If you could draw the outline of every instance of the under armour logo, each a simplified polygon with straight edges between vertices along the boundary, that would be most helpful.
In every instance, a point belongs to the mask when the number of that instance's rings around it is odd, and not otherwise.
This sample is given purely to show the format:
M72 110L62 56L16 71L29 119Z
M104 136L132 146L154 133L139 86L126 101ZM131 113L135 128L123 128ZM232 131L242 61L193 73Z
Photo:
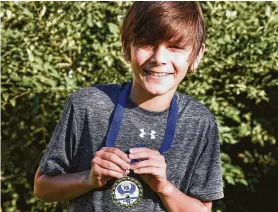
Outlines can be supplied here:
M151 134L151 139L154 139L155 138L155 134L156 132L152 130L151 131L150 136Z
M144 138L144 137L147 133L143 130L145 129L140 129L140 133L141 132L139 136L142 138ZM151 133L148 134L151 136L151 139L155 139L155 137L156 131L152 130L151 129Z
M145 129L140 129L141 134L139 136L142 138L144 138L145 133L146 134L144 130Z

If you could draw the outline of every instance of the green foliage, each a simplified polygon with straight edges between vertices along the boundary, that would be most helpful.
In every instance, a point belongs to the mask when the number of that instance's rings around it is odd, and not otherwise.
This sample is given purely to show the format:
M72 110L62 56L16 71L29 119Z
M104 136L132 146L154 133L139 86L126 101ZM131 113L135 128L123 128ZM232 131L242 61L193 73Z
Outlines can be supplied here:
M2 124L2 210L7 211L56 211L57 204L46 203L35 198L32 191L34 174L56 124L61 114L62 108L70 93L82 87L104 83L118 83L130 80L132 76L129 65L123 60L119 35L119 28L130 2L1 2L1 50L2 90L1 94ZM204 103L217 118L221 137L223 179L225 183L225 199L215 203L215 209L225 211L266 211L278 205L278 200L272 188L277 184L277 165L278 157L277 136L278 53L277 49L278 25L278 2L207 2L202 4L206 22L207 34L206 51L200 67L196 73L189 74L179 87L179 91L187 93Z

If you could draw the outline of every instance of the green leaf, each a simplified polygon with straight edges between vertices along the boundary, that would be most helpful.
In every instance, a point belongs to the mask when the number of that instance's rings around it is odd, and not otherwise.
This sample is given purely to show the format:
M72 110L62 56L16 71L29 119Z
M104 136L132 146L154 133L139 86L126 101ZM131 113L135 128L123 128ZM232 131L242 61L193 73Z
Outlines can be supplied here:
M11 103L12 107L15 107L16 105L16 98L15 100L14 98L10 100L10 105Z
M4 101L7 101L9 97L9 94L7 93L3 93L3 92L2 90L2 94Z
M114 34L118 34L119 30L119 26L113 23L109 23L107 24L110 32Z

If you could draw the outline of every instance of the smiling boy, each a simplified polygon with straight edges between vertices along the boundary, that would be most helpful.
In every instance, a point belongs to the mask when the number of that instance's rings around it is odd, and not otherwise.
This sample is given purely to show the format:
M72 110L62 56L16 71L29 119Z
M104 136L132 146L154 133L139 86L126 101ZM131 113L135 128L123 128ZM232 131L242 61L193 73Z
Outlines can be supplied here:
M51 141L36 173L34 191L36 196L47 201L61 201L70 200L68 211L207 211L211 210L213 200L223 198L223 194L218 131L216 120L206 107L189 96L176 92L178 86L188 72L197 68L203 55L204 49L205 32L202 12L198 2L135 2L130 9L122 27L122 43L125 59L130 62L133 73L132 83L120 85L100 85L82 89L72 94L65 107L61 118L53 134ZM128 193L128 203L132 201L134 191L138 181L142 187L142 200L127 209L118 204L115 192L121 194ZM120 183L127 173L133 174L135 184L125 181L125 187L118 186L114 191L115 180ZM144 147L134 148L139 145Z

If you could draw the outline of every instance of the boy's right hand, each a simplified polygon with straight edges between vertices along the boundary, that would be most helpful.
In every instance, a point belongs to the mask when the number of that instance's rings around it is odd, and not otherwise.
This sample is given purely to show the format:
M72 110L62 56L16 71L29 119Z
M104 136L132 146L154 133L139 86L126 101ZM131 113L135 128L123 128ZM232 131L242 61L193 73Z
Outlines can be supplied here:
M125 173L125 171L130 169L130 165L129 164L130 160L127 154L116 148L112 147L103 147L102 149L96 152L94 157L92 161L91 162L91 169L89 177L89 182L94 188L98 188L104 186L109 179L114 178L118 178L118 179L123 177Z

